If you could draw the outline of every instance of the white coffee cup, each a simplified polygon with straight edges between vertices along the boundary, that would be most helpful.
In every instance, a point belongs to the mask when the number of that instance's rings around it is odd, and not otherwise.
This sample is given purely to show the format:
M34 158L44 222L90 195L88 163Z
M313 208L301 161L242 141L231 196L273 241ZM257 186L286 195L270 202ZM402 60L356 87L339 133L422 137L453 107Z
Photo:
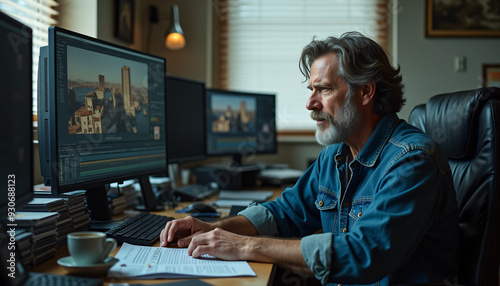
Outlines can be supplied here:
M68 234L67 239L69 252L74 261L75 265L89 265L103 263L112 250L116 248L117 244L116 240L112 238L107 238L105 233L94 231L82 231L80 232L75 232Z

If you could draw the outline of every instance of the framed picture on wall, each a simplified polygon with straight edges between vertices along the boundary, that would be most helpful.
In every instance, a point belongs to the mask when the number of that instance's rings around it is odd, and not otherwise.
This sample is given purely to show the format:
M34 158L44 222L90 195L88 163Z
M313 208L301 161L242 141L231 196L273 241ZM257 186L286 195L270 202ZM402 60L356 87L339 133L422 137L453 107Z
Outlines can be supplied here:
M115 36L120 39L126 42L131 43L133 42L133 35L134 13L134 0L115 0Z
M496 0L426 0L426 37L500 37L500 1Z
M482 71L483 87L489 87L493 86L496 87L500 87L500 63L496 64L483 64L483 65Z

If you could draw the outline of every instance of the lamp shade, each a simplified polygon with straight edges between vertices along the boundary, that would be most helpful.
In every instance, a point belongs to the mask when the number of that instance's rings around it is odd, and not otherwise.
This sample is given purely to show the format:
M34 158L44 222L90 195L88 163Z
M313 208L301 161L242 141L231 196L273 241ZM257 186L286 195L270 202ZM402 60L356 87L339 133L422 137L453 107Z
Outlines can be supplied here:
M185 39L183 35L179 33L169 33L166 38L165 41L165 46L170 49L175 50L182 49L185 45Z
M170 49L175 50L182 49L185 45L185 41L184 34L179 22L179 10L177 5L173 3L172 8L172 12L171 14L172 18L171 25L167 31L165 42L165 46Z

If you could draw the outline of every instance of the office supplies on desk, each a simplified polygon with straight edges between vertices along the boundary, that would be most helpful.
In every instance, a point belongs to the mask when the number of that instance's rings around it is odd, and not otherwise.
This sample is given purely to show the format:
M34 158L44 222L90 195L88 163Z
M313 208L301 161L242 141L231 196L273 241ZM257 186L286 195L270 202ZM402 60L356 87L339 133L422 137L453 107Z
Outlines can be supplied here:
M268 183L273 185L277 185L290 184L295 183L302 175L305 171L287 168L273 168L269 169L265 169L260 171L259 178L263 183Z
M187 213L215 213L217 212L215 208L207 204L201 203L193 203L184 208L183 210Z
M210 202L220 208L230 208L233 206L241 206L245 207L254 202L254 200L225 200L227 199L221 200L219 200L221 199Z
M159 235L165 226L167 222L173 219L172 217L158 215L147 213L140 213L117 226L107 231L106 232L107 236L116 239L118 243L127 242L140 245L152 245L158 241L159 241Z
M219 190L218 188L210 184L204 185L206 184L194 184L179 188L173 191L173 195L181 201L199 201L209 197L216 194Z
M225 261L214 258L210 256L204 256L199 259L193 258L187 254L187 248L175 248L155 247L137 246L124 243L115 257L121 261L116 264L108 271L108 278L130 278L145 279L168 278L187 278L220 277L257 276L246 261Z
M219 218L221 215L215 208L207 204L199 203L193 203L182 209L175 211L177 213L188 213L192 216L200 220L205 221L212 221Z
M239 190L234 190L236 191L228 190L223 190L219 193L218 200L250 200L261 203L266 201L267 200L272 197L273 193L273 191L258 190L245 190L247 191Z

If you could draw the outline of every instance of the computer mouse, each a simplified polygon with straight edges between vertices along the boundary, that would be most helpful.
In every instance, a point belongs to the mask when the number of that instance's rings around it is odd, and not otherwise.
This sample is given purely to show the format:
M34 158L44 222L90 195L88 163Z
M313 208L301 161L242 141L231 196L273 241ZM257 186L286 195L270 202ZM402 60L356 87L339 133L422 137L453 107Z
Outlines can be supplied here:
M193 203L189 205L185 209L187 213L215 213L217 212L215 208L209 205L202 203Z

